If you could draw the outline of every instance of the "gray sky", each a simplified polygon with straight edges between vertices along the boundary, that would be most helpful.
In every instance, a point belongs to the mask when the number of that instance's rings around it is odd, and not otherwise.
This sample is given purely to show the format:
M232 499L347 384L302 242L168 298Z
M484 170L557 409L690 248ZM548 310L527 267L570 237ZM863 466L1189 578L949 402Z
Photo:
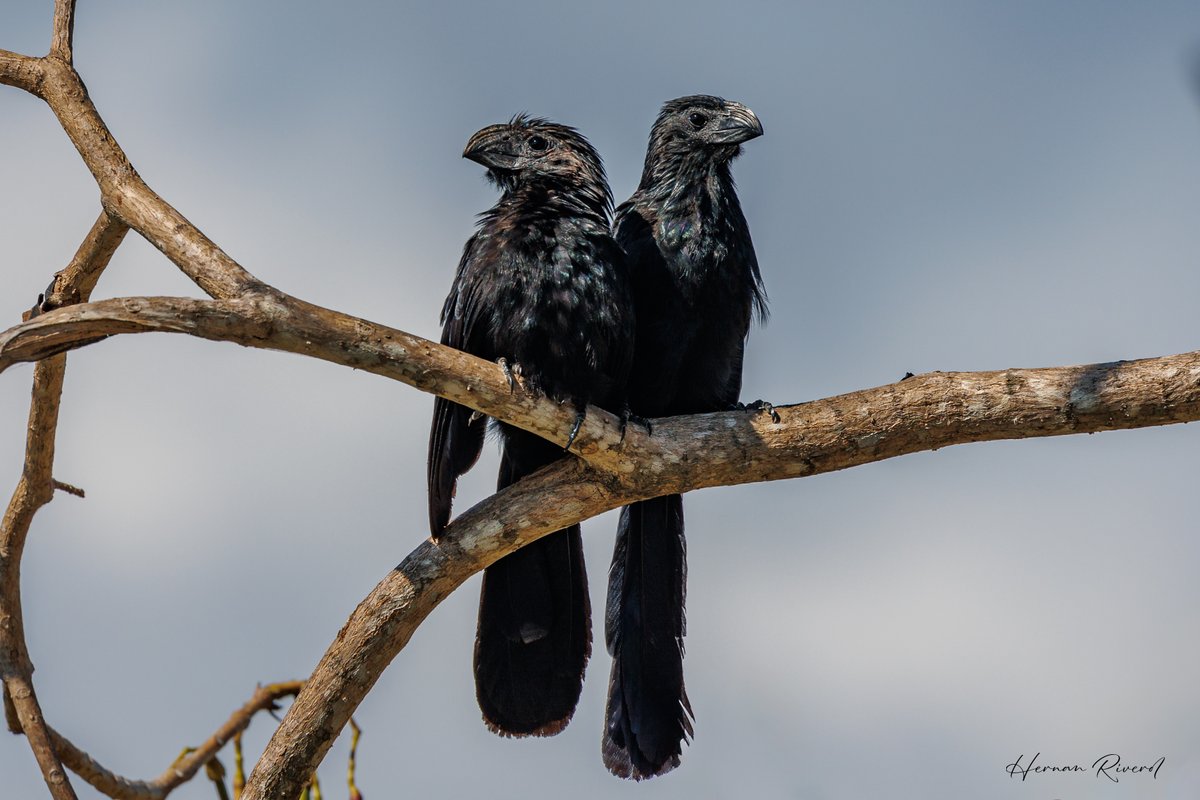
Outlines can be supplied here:
M743 397L791 403L890 382L907 372L1053 366L1195 350L1200 269L1200 108L1187 76L1200 39L1200 5L1183 2L986 2L458 4L110 0L82 5L76 32L77 64L100 111L148 183L260 278L304 299L431 337L463 242L496 194L460 150L475 129L525 110L578 126L604 154L616 197L628 197L639 175L648 128L662 100L695 92L721 94L752 106L766 127L734 168L771 299L772 320L751 334ZM1200 790L1200 707L1195 469L1200 425L1128 432L950 448L800 481L710 490L687 496L690 563L687 676L698 736L674 774L636 786L603 770L598 745L609 660L598 641L575 722L552 740L498 740L481 726L469 669L478 583L474 580L433 613L361 707L360 783L366 796L644 798L1193 798ZM70 357L55 476L88 490L86 501L60 496L38 516L23 566L27 625L42 703L51 722L111 768L136 778L157 775L184 745L199 743L260 683L306 676L358 600L425 535L424 454L431 398L400 384L296 357L164 335L111 339ZM94 183L42 103L4 87L0 101L0 314L10 325L68 259L99 211ZM102 280L96 297L198 292L158 253L131 234ZM0 375L0 490L6 497L19 474L31 367ZM1005 775L1005 764L1040 751L1042 763L1086 765L1113 751L1132 764L1167 757L1158 779ZM0 10L0 48L45 53L51 3L8 0ZM0 738L0 767L6 798L42 797L36 766L23 739ZM609 514L585 525L595 610L600 611L615 518ZM464 508L495 484L493 448L459 490ZM338 742L322 773L328 796L340 797L346 748ZM265 716L252 724L247 743L260 749L271 727ZM213 790L197 781L175 796L208 799Z

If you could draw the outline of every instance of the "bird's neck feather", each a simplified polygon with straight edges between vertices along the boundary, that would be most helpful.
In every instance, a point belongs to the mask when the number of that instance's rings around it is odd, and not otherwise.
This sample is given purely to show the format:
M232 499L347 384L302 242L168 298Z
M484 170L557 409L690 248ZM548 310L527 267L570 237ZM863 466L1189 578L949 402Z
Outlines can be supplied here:
M713 159L709 154L689 153L666 161L654 169L648 167L639 190L644 199L656 207L659 215L670 217L721 214L729 204L736 204L736 189L730 166L730 159Z

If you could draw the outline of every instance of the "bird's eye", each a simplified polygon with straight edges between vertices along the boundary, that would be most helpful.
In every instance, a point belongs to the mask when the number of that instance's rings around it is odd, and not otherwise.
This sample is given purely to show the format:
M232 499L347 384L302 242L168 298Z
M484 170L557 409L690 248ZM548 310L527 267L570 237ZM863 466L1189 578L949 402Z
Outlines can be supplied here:
M708 116L698 112L694 112L689 115L688 119L694 129L699 130L703 128L708 121Z
M538 135L535 135L529 138L528 143L529 146L532 150L540 152L547 150L549 148L549 144L548 140Z

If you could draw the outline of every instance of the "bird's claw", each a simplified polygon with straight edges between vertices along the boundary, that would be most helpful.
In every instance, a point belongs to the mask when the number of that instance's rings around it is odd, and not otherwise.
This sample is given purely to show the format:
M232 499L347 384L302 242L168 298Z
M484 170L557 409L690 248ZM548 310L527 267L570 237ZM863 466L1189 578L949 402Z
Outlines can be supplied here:
M47 310L46 294L40 292L36 303L28 310L23 313L22 317L22 321L29 321L43 313Z
M519 363L514 363L510 365L506 358L500 357L496 362L501 369L507 382L511 395L515 390L516 386L521 383L522 374L522 370Z
M627 406L623 410L620 417L620 438L619 442L623 443L626 433L628 423L631 422L645 427L648 437L653 433L651 420L633 414Z
M735 410L743 410L765 412L769 414L773 423L778 424L781 422L781 418L774 405L767 401L760 399L748 404L738 402L735 406Z
M577 410L574 424L569 434L567 442L564 448L565 451L569 451L574 443L577 436L586 417L586 408L582 408Z
M33 307L22 314L22 321L28 321L59 306L54 302L57 279L57 274L50 282L43 293L39 294L36 302Z

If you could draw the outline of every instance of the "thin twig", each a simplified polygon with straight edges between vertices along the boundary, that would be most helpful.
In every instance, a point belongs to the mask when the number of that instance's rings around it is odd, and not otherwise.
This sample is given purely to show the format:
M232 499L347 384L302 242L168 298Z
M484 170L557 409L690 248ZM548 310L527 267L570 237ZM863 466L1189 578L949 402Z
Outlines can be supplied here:
M225 773L224 764L215 756L206 761L205 770L206 776L215 786L219 800L229 800L229 795L224 783Z
M243 758L242 738L244 731L240 731L233 737L233 748L235 768L232 782L233 796L234 800L240 800L245 784L244 757Z
M53 486L55 490L64 492L71 495L81 498L85 498L87 493L82 489L58 480L53 480Z
M250 699L238 709L200 746L186 749L162 774L152 780L132 780L112 772L52 728L47 728L50 739L65 765L97 790L110 797L122 800L162 800L175 788L193 778L227 742L246 729L255 714L261 711L274 709L277 700L297 694L303 685L303 681L291 681L258 687Z
M347 777L347 781L349 793L349 800L363 800L361 792L357 788L355 775L356 771L356 766L357 748L362 731L355 719L351 716L350 723L352 734L348 760Z

